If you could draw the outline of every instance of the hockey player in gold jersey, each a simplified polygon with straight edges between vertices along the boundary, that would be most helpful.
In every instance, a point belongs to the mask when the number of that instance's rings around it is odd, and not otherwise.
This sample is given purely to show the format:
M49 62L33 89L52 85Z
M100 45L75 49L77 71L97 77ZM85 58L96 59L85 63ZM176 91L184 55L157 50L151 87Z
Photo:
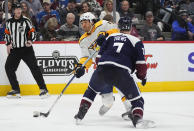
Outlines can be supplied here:
M79 67L86 61L88 57L94 53L96 51L92 48L90 48L92 43L94 43L99 35L99 34L104 33L108 35L113 34L111 33L116 33L120 30L117 29L117 25L104 20L96 21L96 19L94 15L92 13L88 12L86 13L85 13L80 16L80 20L82 28L85 32L81 37L79 41L79 45L81 50L81 54L82 56L80 59L80 61L76 69L75 70L75 74L77 78L81 77L85 72L85 69ZM102 97L102 105L99 111L99 113L101 116L105 114L112 106L114 101L114 98L112 90L107 90L100 94ZM96 96L97 92L92 92L92 91L89 84L88 88L84 94L82 99L81 102L80 107L79 109L83 107L82 105L86 103L90 106L94 100ZM131 105L129 101L126 101L125 97L118 89L118 91L122 98L122 100L126 109L126 111L130 111ZM93 59L89 60L85 66L86 69L90 68L90 67L92 64L92 60ZM82 120L81 115L79 115L79 111L78 113L75 117L76 121L78 119ZM87 96L90 95L90 98L84 96ZM98 85L101 86L107 86L105 85ZM97 55L96 53L95 57Z

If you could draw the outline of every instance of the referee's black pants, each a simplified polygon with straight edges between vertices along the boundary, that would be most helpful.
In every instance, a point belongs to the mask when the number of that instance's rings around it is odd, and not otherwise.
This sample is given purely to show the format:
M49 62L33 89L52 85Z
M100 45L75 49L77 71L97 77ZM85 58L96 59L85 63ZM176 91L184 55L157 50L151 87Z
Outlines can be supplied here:
M17 90L20 91L19 84L17 80L16 73L15 73L21 60L23 60L27 65L31 71L32 74L38 85L40 89L46 89L46 86L41 72L40 69L37 65L37 61L34 52L32 45L31 47L26 47L11 49L11 51L7 58L5 66L6 73L10 83L13 90Z

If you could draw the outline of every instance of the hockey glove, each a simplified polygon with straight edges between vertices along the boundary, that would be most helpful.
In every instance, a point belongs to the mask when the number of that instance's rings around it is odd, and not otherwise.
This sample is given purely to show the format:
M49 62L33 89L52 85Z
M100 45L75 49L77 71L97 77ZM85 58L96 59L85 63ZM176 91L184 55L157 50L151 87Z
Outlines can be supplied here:
M141 83L142 86L145 86L147 81L147 79L143 79Z
M99 59L102 57L99 55L97 55L95 59L95 62L98 66Z
M102 46L103 42L107 39L105 38L109 35L106 33L102 34L99 34L97 39L96 42L98 46Z
M146 64L136 64L136 71L137 69L136 75L138 79L142 80L142 85L144 86L146 84L146 80L147 68Z
M78 64L75 68L75 74L76 78L79 78L85 74L85 67L86 66L82 67L82 64Z

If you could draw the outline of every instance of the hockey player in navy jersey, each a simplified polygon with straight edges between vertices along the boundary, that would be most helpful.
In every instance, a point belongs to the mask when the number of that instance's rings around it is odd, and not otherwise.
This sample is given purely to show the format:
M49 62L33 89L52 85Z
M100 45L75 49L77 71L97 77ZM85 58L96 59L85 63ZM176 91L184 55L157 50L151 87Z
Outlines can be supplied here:
M89 88L86 90L90 90L86 95L90 100L91 94L98 92L99 93L104 92L113 86L114 86L120 90L132 104L132 110L128 113L128 117L132 120L134 127L142 126L142 122L144 106L144 100L142 97L138 87L131 74L136 71L136 75L138 79L142 80L142 85L146 85L146 80L147 68L144 55L144 47L142 41L135 37L130 35L131 22L129 18L121 18L119 21L119 25L120 33L114 33L110 35L106 39L103 44L97 42L101 47L100 51L98 55L100 57L97 68L94 72L89 83ZM75 117L76 121L78 122L83 119L91 105L89 101L86 100L80 104L79 110ZM101 85L106 85L104 86L98 86Z
M75 76L78 78L82 76L85 72L85 69L89 69L91 67L92 63L92 59L89 60L84 67L86 68L81 68L81 64L83 64L88 58L90 56L95 52L94 48L91 48L92 43L96 41L97 37L99 43L103 42L103 38L100 42L99 40L100 40L99 34L107 32L105 33L108 35L109 35L113 33L117 33L119 32L118 27L117 25L107 21L103 20L101 20L97 21L96 17L90 12L89 12L82 14L80 17L80 21L82 28L85 32L81 37L79 41L79 45L81 50L81 57L78 66L76 66L75 71ZM99 114L102 116L111 108L114 102L113 90L112 89L110 90L106 90L106 92L101 92L102 101L102 105L99 110ZM97 93L93 93L90 97L91 98L86 97L90 91L90 89L89 89L87 90L86 90L81 101L84 102L86 98L86 100L91 103L93 102L95 98ZM125 97L118 89L118 93L121 95L121 99L127 112L131 109L131 105L129 101L125 99ZM97 52L94 56L94 60L97 54ZM104 85L98 84L100 85L98 86L106 86Z

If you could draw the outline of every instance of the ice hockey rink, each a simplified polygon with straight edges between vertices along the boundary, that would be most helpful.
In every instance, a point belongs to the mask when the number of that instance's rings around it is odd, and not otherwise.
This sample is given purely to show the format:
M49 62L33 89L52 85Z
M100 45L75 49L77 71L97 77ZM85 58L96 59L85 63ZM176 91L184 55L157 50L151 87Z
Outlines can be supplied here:
M115 94L116 99L113 106L110 110L106 115L102 117L98 115L98 111L101 105L101 98L102 97L98 96L87 114L81 125L76 125L73 117L77 113L79 105L82 95L63 95L54 108L51 113L47 118L33 118L33 111L47 112L50 107L56 99L58 95L53 95L46 99L41 99L37 96L25 96L20 99L8 99L5 97L0 97L0 131L101 131L99 130L108 131L133 131L138 130L167 131L194 131L194 92L146 92L142 94L145 100L145 106L144 119L156 121L156 128L144 129L135 129L130 121L125 121L121 118L121 114L125 112L124 107L120 100L120 96L117 94Z

